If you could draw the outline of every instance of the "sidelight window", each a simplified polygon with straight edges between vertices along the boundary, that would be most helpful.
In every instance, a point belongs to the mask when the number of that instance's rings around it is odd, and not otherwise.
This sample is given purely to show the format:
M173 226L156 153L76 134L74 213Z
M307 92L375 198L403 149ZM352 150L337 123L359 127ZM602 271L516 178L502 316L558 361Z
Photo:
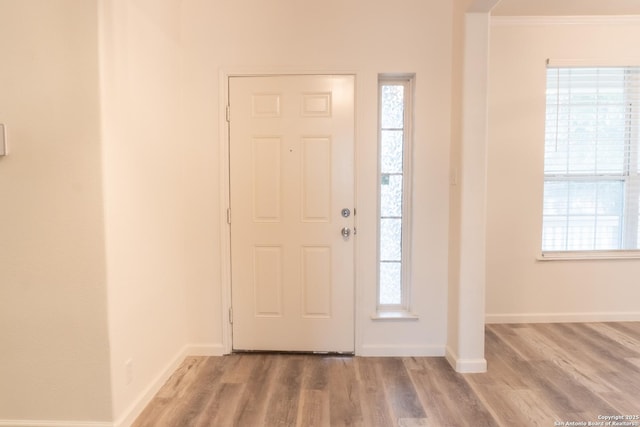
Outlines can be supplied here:
M411 155L412 77L388 77L384 76L379 78L379 145L378 204L379 208L378 227L378 311L407 311L409 307L409 261L410 241L409 225L411 177L410 173Z

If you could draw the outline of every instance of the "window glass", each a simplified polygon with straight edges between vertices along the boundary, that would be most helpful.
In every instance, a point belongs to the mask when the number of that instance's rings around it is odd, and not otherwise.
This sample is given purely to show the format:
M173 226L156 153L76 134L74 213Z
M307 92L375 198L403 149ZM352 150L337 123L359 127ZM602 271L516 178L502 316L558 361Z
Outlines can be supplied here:
M379 192L378 247L378 310L406 310L408 306L407 284L408 270L408 210L409 196L407 176L408 170L409 135L411 78L381 78L379 84L380 117L379 122Z
M545 134L543 224L542 251L571 251L637 249L640 240L638 198L639 191L638 156L639 137L638 126L640 68L608 67L598 68L567 67L563 68L550 67L547 71L546 113Z

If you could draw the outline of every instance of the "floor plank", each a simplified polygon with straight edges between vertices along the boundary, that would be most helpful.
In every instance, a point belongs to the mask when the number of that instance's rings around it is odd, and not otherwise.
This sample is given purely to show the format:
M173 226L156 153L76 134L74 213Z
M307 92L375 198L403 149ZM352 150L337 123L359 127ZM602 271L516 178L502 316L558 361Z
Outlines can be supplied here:
M352 358L335 358L330 360L329 369L329 387L330 409L330 426L364 426L359 389L359 385L357 381L355 369L356 361Z
M640 322L614 323L486 325L485 344L488 372L481 374L461 374L454 372L444 358L372 358L274 354L236 354L220 357L187 357L134 423L132 427L213 427L217 426L264 427L282 426L315 427L353 426L382 427L551 426L569 421L579 423L597 422L599 415L640 415Z
M382 382L385 393L392 415L392 419L411 418L424 418L426 414L419 399L416 391L405 366L401 358L383 358L379 360L380 365Z
M380 367L379 358L357 358L358 373L358 377L360 381L360 398L369 404L362 405L364 425L368 426L377 427L392 426L393 422L386 397L385 389L381 386L382 382L382 373Z
M303 356L282 356L275 385L270 392L270 398L265 419L265 425L277 427L284 426L291 426L296 424L301 386L301 380L304 363Z
M262 424L266 413L269 398L275 383L275 379L278 369L278 359L263 355L254 355L250 356L245 356L245 362L251 369L251 376L246 385L235 414L235 425L253 425L258 426Z

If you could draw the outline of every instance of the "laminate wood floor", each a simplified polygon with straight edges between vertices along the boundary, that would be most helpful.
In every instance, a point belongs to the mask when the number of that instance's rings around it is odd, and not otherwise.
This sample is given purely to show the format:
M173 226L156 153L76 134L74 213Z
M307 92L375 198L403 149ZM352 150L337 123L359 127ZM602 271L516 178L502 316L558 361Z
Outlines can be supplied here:
M486 355L489 372L482 374L457 374L443 358L372 358L299 355L236 354L220 357L188 357L134 423L134 427L207 426L302 426L429 427L480 426L534 426L607 425L640 426L640 322L612 323L488 325L486 329ZM616 420L604 417L627 417Z

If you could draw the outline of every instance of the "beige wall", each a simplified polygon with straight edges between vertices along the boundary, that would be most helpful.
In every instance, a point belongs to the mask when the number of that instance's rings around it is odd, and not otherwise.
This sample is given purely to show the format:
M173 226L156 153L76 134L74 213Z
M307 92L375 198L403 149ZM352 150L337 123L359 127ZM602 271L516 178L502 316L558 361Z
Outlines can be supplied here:
M484 355L484 304L486 268L486 216L487 132L488 59L490 11L498 0L475 1L469 8L464 8L459 1L456 5L455 43L463 46L454 52L462 74L452 92L454 104L453 136L451 146L450 178L452 190L450 218L451 222L450 231L448 321L448 335L446 353L447 360L460 372L483 372L487 369Z
M20 203L11 203L14 220L7 235L16 240L1 249L24 262L22 271L9 278L21 284L36 273L49 303L61 301L64 314L52 312L48 330L12 334L19 344L13 359L3 358L13 369L12 388L26 372L19 364L23 348L35 347L61 333L74 348L86 332L90 346L76 356L94 369L81 369L44 362L29 374L46 382L57 373L69 383L93 374L101 379L82 386L67 396L76 403L90 397L92 403L77 409L45 387L40 391L53 400L32 406L24 396L16 395L25 411L0 412L0 418L115 420L116 425L124 425L185 352L220 353L223 349L224 270L219 218L223 208L219 148L225 132L219 108L224 99L220 72L350 72L357 76L358 224L358 352L362 354L443 354L446 340L446 307L448 282L449 162L452 121L452 71L453 3L413 1L392 9L384 2L305 4L282 0L275 3L190 0L142 0L50 1L44 9L40 3L3 0L3 16L31 25L2 27L4 41L18 59L2 72L11 72L13 79L10 114L40 126L23 128L41 136L27 163L18 165L22 149L14 121L6 117L13 153L1 161L0 174L14 173L0 188L12 194L4 200L34 203L12 189L16 182L32 184L46 204L28 216ZM421 317L418 321L373 322L370 317L375 307L377 73L416 73L412 310ZM78 259L86 261L83 273L93 279L90 296L45 286L47 281L76 282ZM39 307L34 296L10 295L6 298L25 313ZM40 89L51 84L56 92L44 99L62 102L51 115L40 102ZM33 62L19 46L41 43L45 60ZM37 268L46 238L53 247L65 246L64 252L49 251L45 268ZM70 308L82 311L72 329L65 324ZM53 146L49 127L70 137ZM73 184L60 195L49 190L66 179ZM14 106L24 102L32 90L37 99L24 110ZM69 364L67 347L58 343L60 358ZM33 393L33 383L25 382L24 393ZM47 178L33 178L36 170ZM61 211L75 219L67 222ZM51 211L59 217L42 215Z
M111 419L111 409L106 308L106 294L100 152L97 38L97 12L95 2L80 0L0 0L0 122L6 124L10 154L0 160L0 420L20 419L105 421Z
M410 0L395 8L381 1L305 3L289 0L239 2L231 0L0 0L0 47L5 56L0 72L0 121L8 126L10 155L0 159L0 264L0 363L0 419L91 420L124 425L185 352L220 353L224 343L224 255L220 223L225 189L221 188L220 149L226 131L220 108L224 101L223 72L348 72L357 75L357 181L358 185L357 349L360 354L443 354L447 338L447 310L454 329L460 297L457 292L461 202L459 188L449 186L451 156L455 170L460 160L462 14L471 1L433 2ZM544 58L599 58L632 52L633 43L615 52L613 39L638 40L637 26L493 26L491 45L487 244L487 313L495 319L542 319L557 315L636 313L637 292L634 279L640 273L637 261L537 262L540 230L544 96ZM375 306L375 274L377 74L397 72L416 72L414 213L413 220L413 309L420 321L374 322L370 318ZM125 363L133 361L129 379ZM453 302L446 308L449 289Z
M180 119L179 2L171 1L1 0L0 5L0 46L4 56L0 70L0 121L7 125L10 155L0 159L0 195L2 202L0 229L0 341L0 423L21 419L61 426L76 421L128 424L126 418L185 354L188 342L185 297L188 272L186 225L190 220L184 201L184 164L180 142ZM132 360L131 376L124 365Z
M103 163L109 328L114 421L125 425L138 400L142 398L150 385L156 385L183 355L187 343L186 282L190 265L186 255L187 240L185 234L187 224L191 219L185 201L185 157L188 152L188 144L181 135L180 110L179 0L103 0L101 4L101 55L103 126Z
M219 77L221 72L350 72L356 74L357 96L358 263L357 268L358 351L364 354L399 352L419 354L443 354L446 336L447 258L448 254L449 146L451 131L452 3L408 0L399 8L382 1L332 1L320 3L280 0L269 2L257 0L242 2L229 0L221 1L189 0L183 2L182 20L185 148L188 153L188 180L192 185L188 194L192 215L189 232L197 242L197 258L201 260L199 269L192 271L189 296L189 312L196 315L191 332L194 339L221 342L225 325L221 321L220 248L210 244L219 238L220 198L219 144L224 124L220 119L221 92ZM413 309L420 317L419 321L373 322L370 317L375 309L376 278L375 274L376 218L377 74L392 72L416 73L414 214L413 219Z
M453 2L454 8L452 27L452 44L453 48L452 63L452 83L451 92L452 102L451 106L452 110L449 179L457 179L460 172L462 135L462 128L460 124L462 120L462 112L463 94L462 90L463 52L465 28L465 12L471 2L470 0L457 0ZM457 185L450 185L449 213L449 238L448 271L447 316L447 345L454 346L457 352L459 336L458 330L459 322L459 306L460 298L459 294L460 244L461 202L461 187Z
M640 27L628 21L620 24L590 23L559 25L547 20L545 25L493 25L491 38L489 170L488 179L487 315L489 321L640 319L638 278L640 274L640 260L552 261L540 262L535 259L540 254L543 177L543 155L545 96L545 59L613 60L640 57L637 41L640 37Z

